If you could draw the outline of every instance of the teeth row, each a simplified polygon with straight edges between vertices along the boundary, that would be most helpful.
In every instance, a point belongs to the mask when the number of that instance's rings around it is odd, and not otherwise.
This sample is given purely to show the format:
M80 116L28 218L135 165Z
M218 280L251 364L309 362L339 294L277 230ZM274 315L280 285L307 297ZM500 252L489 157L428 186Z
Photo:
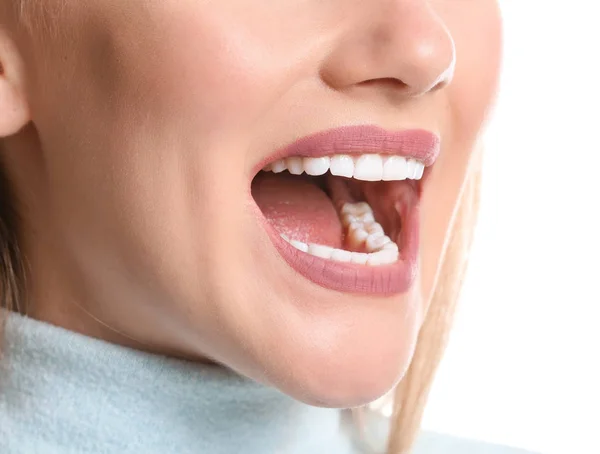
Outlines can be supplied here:
M394 251L396 255L394 261L398 259L398 246L385 234L382 226L375 220L373 212L370 206L364 201L359 203L347 203L342 206L341 211L341 218L343 226L347 229L347 239L350 247L355 249L364 247L368 253L376 253L380 251L387 250Z
M322 258L343 262L374 266L394 263L398 260L399 252L397 244L384 234L382 226L375 221L372 210L366 202L352 204L346 202L341 211L343 224L347 229L347 237L351 248L364 247L367 252L363 253L339 249L313 243L308 244L288 238L285 234L280 235L289 243L300 251Z
M284 237L284 239L297 249L308 254L322 258L342 262L374 266L395 263L398 259L398 251L385 248L376 252L370 253L362 253L349 251L316 244L308 244Z
M307 157L289 157L275 162L266 166L263 170L278 173L288 170L292 175L300 175L305 172L312 176L318 176L330 171L332 175L367 181L392 181L409 179L418 180L422 178L424 170L424 164L414 159L397 156L384 156L377 154L364 154L355 156L345 155L338 155L313 158Z

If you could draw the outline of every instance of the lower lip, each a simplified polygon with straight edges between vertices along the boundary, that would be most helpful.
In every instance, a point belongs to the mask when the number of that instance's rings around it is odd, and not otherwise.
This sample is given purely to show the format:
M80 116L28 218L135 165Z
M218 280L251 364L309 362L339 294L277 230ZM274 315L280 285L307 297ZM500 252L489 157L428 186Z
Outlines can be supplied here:
M282 238L265 217L261 215L265 229L269 235L272 242L283 258L293 269L305 278L322 287L346 293L386 296L404 293L408 291L414 283L418 272L419 232L419 201L408 207L401 207L397 205L394 209L398 210L402 220L402 228L396 239L400 252L399 260L395 263L388 265L370 266L341 262L320 258L301 251L295 248Z

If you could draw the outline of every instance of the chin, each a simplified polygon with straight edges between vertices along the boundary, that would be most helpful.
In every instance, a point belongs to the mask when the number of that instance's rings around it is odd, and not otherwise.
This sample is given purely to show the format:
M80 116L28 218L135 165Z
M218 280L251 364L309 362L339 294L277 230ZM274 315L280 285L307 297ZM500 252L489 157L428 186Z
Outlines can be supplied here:
M263 362L265 374L261 379L295 399L313 406L333 408L350 408L365 405L388 393L404 376L411 362L419 326L416 317L407 316L391 323L387 320L376 322L366 317L365 324L355 323L350 325L338 319L329 320L325 329L322 324L309 331L298 331L294 336L290 326L287 336L278 340L272 339L273 343L279 347Z
M317 360L312 361L300 370L294 371L293 379L277 385L285 393L298 400L313 406L332 408L351 408L365 405L381 397L390 391L403 377L410 363L409 358L401 356L390 357L388 361L359 357L349 352L345 357L332 359L327 363Z

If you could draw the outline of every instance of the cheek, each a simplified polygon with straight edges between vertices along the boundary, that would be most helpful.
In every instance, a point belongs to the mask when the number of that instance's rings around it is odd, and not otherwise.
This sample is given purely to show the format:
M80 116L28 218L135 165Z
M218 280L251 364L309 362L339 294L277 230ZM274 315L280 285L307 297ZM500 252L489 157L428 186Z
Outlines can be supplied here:
M495 97L497 90L501 56L501 24L499 12L496 3L489 0L484 0L479 8L478 20L472 20L468 24L456 21L453 25L455 30L453 34L457 51L457 62L454 80L448 92L449 105L451 114L451 125L450 136L454 142L462 141L471 142L480 131L483 123L487 118Z
M48 117L37 123L47 149L64 156L56 173L61 181L71 181L73 187L92 188L83 194L67 195L66 199L82 207L98 206L87 202L99 193L104 194L106 218L114 217L114 212L139 213L138 222L142 223L144 213L159 211L182 215L191 211L188 206L173 206L172 200L190 200L213 205L200 205L193 210L220 211L244 190L225 183L219 175L242 173L243 159L223 159L224 154L236 155L248 143L230 143L247 139L244 129L278 96L278 84L286 84L282 44L267 56L259 53L271 48L264 41L271 39L269 33L251 29L261 23L257 20L247 23L206 6L193 6L187 1L176 7L175 2L150 2L148 8L133 12L120 11L117 17L107 17L107 10L73 12L68 18L78 38L55 46L70 50L61 74L53 74L55 90L46 98ZM183 150L181 158L164 150ZM63 83L67 74L72 74L72 84ZM227 211L234 213L240 209L236 206ZM70 130L65 130L66 125L78 125ZM185 219L178 219L180 225L186 225ZM219 194L203 198L201 194ZM67 150L86 150L81 153ZM156 228L157 220L149 228Z
M153 6L146 16L137 14L135 23L121 23L111 20L97 26L98 36L92 40L92 46L100 47L101 53L90 47L86 52L92 60L91 68L102 66L89 72L91 88L101 91L97 99L111 99L118 104L119 110L135 115L141 109L150 120L158 120L162 123L184 123L183 127L202 129L204 134L211 134L249 127L280 94L280 87L289 85L285 75L291 72L284 66L290 59L283 48L270 45L273 39L269 32L256 28L260 20L252 21L221 10L219 6L176 6L168 4L163 7Z

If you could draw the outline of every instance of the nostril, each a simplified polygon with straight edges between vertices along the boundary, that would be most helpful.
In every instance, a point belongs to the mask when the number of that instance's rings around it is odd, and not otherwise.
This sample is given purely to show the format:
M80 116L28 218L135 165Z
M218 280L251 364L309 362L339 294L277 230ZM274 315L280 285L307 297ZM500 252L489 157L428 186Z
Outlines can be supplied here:
M387 86L392 89L405 91L409 86L401 80L396 78L390 77L384 78L371 79L363 81L358 84L360 86L371 86L376 85L383 86Z
M411 85L397 78L387 77L385 78L371 79L363 81L356 85L360 87L370 87L385 91L391 94L395 94L405 97L417 97L424 94L437 91L442 89L450 82L445 78L440 80L432 86L427 86Z
M440 81L432 87L429 91L432 92L438 91L442 89L448 85L449 83L450 82L446 79Z

